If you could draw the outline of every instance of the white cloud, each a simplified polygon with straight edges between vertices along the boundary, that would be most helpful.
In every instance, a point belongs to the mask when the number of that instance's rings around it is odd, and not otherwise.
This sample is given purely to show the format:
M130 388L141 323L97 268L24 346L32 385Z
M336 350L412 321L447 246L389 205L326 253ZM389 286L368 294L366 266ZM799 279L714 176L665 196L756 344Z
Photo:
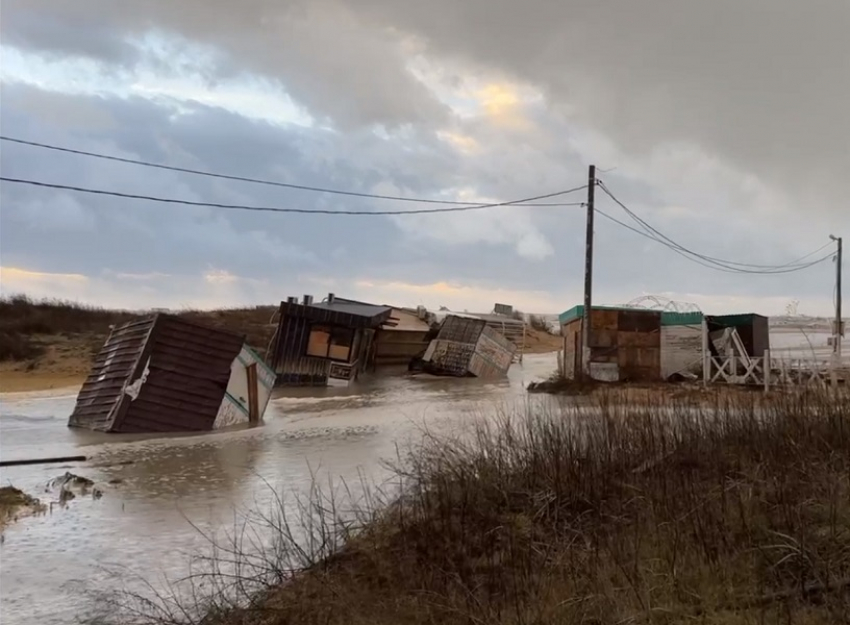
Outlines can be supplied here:
M610 9L605 3L513 3L500 0L408 4L383 0L233 3L216 0L114 4L105 0L82 0L66 7L46 0L7 0L4 4L4 116L5 124L59 142L186 166L361 191L451 199L503 201L574 186L585 179L587 163L595 162L616 195L667 235L700 252L746 262L781 263L806 253L850 227L847 184L850 90L843 69L850 57L842 26L850 16L845 0L819 0L811 7L781 0L766 21L761 0L669 6L660 0ZM546 294L555 310L574 303L582 285L583 215L580 208L506 209L445 215L355 220L303 218L99 202L3 185L3 263L95 276L103 266L124 274L194 275L211 301L260 296L277 299L302 275L347 284L363 274L380 284L465 284L468 288ZM795 297L828 312L833 270L826 263L803 274L774 277L715 274L602 219L597 222L596 301L626 301L643 292L699 293L705 304L770 310ZM338 209L415 207L193 178L24 153L3 145L3 169L103 187L225 202ZM630 218L600 192L597 207L627 222ZM32 244L48 232L67 233L48 249ZM146 297L172 297L159 280ZM45 88L20 97L22 81ZM472 290L451 295L478 301ZM221 272L202 278L210 266Z

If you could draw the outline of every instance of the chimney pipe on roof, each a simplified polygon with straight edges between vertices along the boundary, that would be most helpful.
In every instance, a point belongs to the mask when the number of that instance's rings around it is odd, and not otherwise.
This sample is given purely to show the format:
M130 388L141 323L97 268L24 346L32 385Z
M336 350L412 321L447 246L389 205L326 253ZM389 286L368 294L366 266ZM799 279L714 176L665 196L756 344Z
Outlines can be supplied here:
M334 303L335 299L335 294L331 292L328 295L327 301L329 305L332 305Z
M298 297L296 296L288 296L287 299L287 303L292 304L297 304L298 302Z
M313 296L306 293L303 297L303 305L308 306L312 305L313 301Z

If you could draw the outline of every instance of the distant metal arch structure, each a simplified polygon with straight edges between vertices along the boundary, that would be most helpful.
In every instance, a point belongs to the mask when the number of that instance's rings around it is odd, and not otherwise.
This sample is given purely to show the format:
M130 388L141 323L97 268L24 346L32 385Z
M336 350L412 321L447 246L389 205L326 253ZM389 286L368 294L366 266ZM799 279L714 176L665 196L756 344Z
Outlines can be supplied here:
M683 302L678 302L662 296L650 295L646 295L633 299L625 305L630 308L641 308L666 312L686 313L691 312L701 312L699 306L693 303Z

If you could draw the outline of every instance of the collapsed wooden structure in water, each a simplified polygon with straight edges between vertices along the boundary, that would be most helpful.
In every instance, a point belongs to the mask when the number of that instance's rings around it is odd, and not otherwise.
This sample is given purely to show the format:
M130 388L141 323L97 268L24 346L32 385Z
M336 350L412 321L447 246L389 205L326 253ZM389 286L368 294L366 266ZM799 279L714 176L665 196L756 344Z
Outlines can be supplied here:
M524 322L503 316L442 313L436 316L422 308L412 310L372 304L337 297L331 293L322 302L315 302L308 294L300 303L295 297L281 303L277 329L269 350L268 358L276 374L278 384L284 386L346 386L364 373L392 366L420 367L438 375L470 375L485 377L505 374L520 347L504 335L509 333L520 344L524 337Z
M437 375L470 376L486 378L503 376L507 373L518 347L514 343L491 327L486 319L450 315L445 317L435 339L431 341L423 356L424 371Z
M484 378L506 374L518 347L493 328L493 320L451 315L439 322L423 308L412 310L337 298L332 293L322 302L314 303L309 295L300 303L293 297L281 303L276 330L267 354L270 365L246 344L244 335L192 322L175 314L155 313L112 328L79 393L68 423L71 427L122 433L205 431L243 423L259 423L275 386L343 386L380 367L403 367L409 371L411 361L427 362L428 371L441 375L472 375Z
M245 336L191 322L174 315L160 313L140 318L112 329L78 395L74 409L69 419L69 426L109 432L135 433L205 431L242 423L256 423L262 418L274 385L274 373L246 343Z
M280 303L278 326L272 342L268 358L276 375L278 384L286 386L344 386L357 379L360 374L374 368L376 332L390 320L393 308L381 306L336 297L330 293L324 301L315 303L309 294L300 304L295 297Z

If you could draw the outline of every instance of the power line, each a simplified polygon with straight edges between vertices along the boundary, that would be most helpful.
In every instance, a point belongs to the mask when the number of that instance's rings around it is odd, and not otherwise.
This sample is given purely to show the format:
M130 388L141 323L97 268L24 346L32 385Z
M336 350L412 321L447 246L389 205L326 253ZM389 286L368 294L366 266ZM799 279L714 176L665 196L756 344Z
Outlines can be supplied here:
M236 181L314 192L373 199L458 206L481 206L474 202L443 200L375 194L345 190L310 186L206 171L174 166L76 149L0 135L0 140L33 147L146 167ZM538 206L576 206L580 203L549 203L547 204L534 204ZM515 203L501 203L513 205L524 205L524 202L519 204ZM575 190L581 190L587 187L580 187Z
M508 202L458 206L445 208L417 209L405 211L330 210L324 209L307 209L241 205L194 201L143 195L38 181L0 176L0 181L46 188L72 191L82 193L181 205L264 212L308 214L367 216L429 214L471 211L506 206L546 206L542 204L535 205L526 203L564 195L586 188L586 185L570 189Z
M811 256L831 245L828 243L814 251L800 258L781 265L763 265L731 261L698 253L691 250L679 244L643 220L618 199L613 194L604 184L600 182L600 186L606 194L620 206L628 215L645 229L649 233L651 237L657 239L660 237L659 242L665 241L677 249L701 259L705 260L713 264L729 269L736 270L741 267L748 267L771 270L783 268L791 266L800 265L799 261Z
M683 246L661 232L639 217L622 202L614 196L604 183L600 182L600 188L634 220L644 228L645 232L633 228L609 215L603 214L608 219L639 234L664 245L690 260L699 264L713 269L730 273L761 274L775 274L790 273L811 267L831 257L829 254L815 261L806 263L801 262L828 247L829 243L795 260L779 265L763 265L731 261L698 253Z
M774 270L764 271L756 271L722 267L706 263L697 258L688 255L680 249L669 244L645 232L633 227L598 209L594 209L596 213L617 224L624 228L650 240L661 244L687 259L708 268L726 273L745 274L754 274L769 275L791 273L803 270L821 263L829 259L833 256L831 253L814 261L791 268L782 269L778 268Z

